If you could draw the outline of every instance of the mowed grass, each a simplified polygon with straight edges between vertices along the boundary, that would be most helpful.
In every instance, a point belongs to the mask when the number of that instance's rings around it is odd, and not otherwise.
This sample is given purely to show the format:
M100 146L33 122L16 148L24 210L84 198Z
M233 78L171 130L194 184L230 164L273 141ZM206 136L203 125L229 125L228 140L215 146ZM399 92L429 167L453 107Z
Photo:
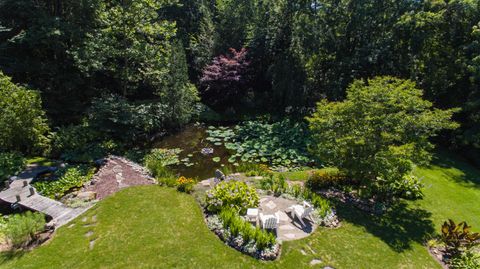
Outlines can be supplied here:
M426 185L424 201L410 203L402 203L381 217L371 216L345 205L338 204L338 212L342 220L342 227L335 229L320 228L311 237L297 241L283 243L281 259L273 262L259 262L224 245L206 226L203 220L201 210L192 197L169 189L153 186L126 189L105 200L74 222L72 227L62 227L50 243L23 255L3 255L2 268L296 268L316 268L309 263L315 258L322 262L315 267L331 266L340 268L441 268L430 256L423 244L439 227L444 219L466 220L478 231L480 227L480 209L477 204L480 197L480 173L462 161L441 156L430 168L416 168L417 175L421 177ZM89 242L96 239L92 249Z

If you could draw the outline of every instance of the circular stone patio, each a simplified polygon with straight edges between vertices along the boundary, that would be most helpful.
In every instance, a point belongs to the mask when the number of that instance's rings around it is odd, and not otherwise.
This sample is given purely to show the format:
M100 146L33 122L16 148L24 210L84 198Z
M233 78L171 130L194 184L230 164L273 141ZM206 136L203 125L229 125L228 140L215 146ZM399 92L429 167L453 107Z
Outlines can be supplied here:
M293 219L288 208L293 205L298 204L298 202L280 197L268 196L262 196L260 200L260 204L259 208L261 213L265 215L272 215L278 212L280 218L280 222L277 231L277 238L283 241L289 241L304 238L310 235L318 227L309 219L304 219L305 226L303 226L297 218Z

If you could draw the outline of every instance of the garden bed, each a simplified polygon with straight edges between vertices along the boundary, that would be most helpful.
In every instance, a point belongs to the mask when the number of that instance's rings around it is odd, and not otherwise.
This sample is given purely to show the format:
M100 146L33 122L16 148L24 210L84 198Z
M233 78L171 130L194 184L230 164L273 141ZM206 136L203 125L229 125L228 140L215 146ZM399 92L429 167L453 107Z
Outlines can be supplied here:
M271 246L262 250L259 250L254 242L250 240L251 241L246 242L242 236L243 235L232 236L230 231L224 228L222 222L218 216L213 214L207 215L206 214L205 218L208 228L212 231L226 244L240 252L261 260L273 260L277 259L280 255L281 246L278 242Z

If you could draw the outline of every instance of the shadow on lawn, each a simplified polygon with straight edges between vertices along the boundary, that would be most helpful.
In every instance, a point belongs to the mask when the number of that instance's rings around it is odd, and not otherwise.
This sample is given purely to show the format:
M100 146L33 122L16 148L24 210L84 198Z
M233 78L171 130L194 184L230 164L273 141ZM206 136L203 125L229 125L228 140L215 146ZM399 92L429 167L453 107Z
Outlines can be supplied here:
M379 238L386 243L397 252L402 252L411 248L411 243L416 242L422 244L434 233L434 225L430 219L431 213L422 209L409 207L405 202L401 202L390 209L384 215L380 216L371 215L345 204L337 204L338 213L340 218L356 225L362 226L371 234Z
M456 182L463 185L468 184L469 188L470 187L480 188L480 171L471 165L465 160L460 156L454 156L457 158L451 158L451 154L449 155L443 151L439 151L439 153L435 155L430 167L427 168L435 169L435 166L447 169L456 169L460 171L460 173L453 172L448 170L445 170L442 172L446 174Z

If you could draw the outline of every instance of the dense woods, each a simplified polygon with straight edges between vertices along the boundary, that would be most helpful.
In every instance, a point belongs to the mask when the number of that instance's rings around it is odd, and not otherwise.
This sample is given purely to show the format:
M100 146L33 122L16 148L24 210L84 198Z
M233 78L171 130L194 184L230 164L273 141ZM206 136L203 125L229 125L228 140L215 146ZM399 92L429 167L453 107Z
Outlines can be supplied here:
M0 69L16 83L39 91L51 127L82 123L99 98L110 105L147 107L159 113L147 113L156 119L143 119L151 126L143 129L153 133L179 127L207 107L196 104L199 96L204 104L221 114L226 112L234 115L243 113L306 116L322 98L338 101L345 99L347 86L356 79L366 79L381 75L388 75L414 81L437 108L463 108L455 117L462 127L447 134L449 146L467 149L471 153L480 147L479 117L480 113L480 2L467 0L440 1L436 0L366 1L240 0L194 1L172 0L110 0L58 1L0 0ZM130 109L130 113L145 113L143 109Z

